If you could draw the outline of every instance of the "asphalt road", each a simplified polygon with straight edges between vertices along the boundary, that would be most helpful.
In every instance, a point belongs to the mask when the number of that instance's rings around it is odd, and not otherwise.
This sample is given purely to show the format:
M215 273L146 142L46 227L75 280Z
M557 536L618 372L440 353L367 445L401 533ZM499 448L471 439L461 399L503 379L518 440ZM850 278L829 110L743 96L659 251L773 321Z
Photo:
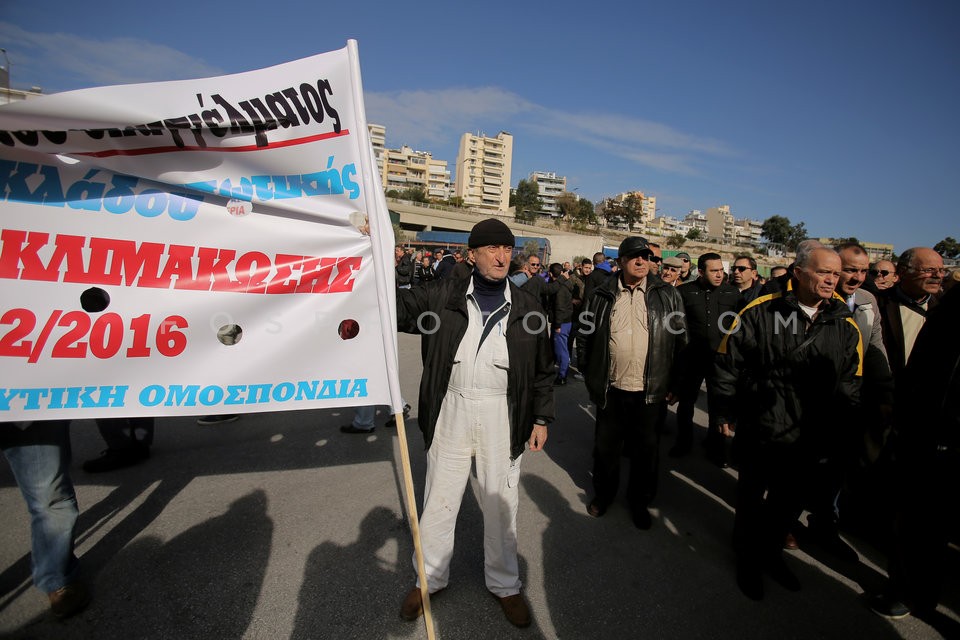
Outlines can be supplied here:
M29 520L6 464L0 467L0 636L25 639L246 638L426 638L424 622L403 622L398 615L401 598L413 584L412 543L405 518L398 438L381 413L373 436L344 435L337 429L353 417L350 409L248 415L231 424L201 427L188 418L159 419L151 459L136 467L101 475L86 475L79 466L104 447L91 420L73 423L73 474L81 507L77 547L95 598L86 612L61 623L47 613L46 598L30 585ZM665 456L673 434L664 435L660 487L651 531L636 530L622 499L600 520L587 516L594 412L581 382L557 389L558 415L544 452L524 454L519 529L522 574L534 624L524 631L511 627L482 583L482 524L473 483L467 490L459 518L450 587L432 600L438 639L509 638L615 639L624 638L960 638L958 554L954 553L937 628L913 618L891 623L870 612L863 596L883 584L885 559L872 544L848 536L861 555L861 563L846 564L805 545L787 559L804 586L794 594L767 580L765 600L752 602L737 590L730 542L736 472L712 467L698 451L678 461ZM418 339L400 336L402 384L407 400L415 404L420 369ZM407 426L418 504L422 495L424 456L414 410Z

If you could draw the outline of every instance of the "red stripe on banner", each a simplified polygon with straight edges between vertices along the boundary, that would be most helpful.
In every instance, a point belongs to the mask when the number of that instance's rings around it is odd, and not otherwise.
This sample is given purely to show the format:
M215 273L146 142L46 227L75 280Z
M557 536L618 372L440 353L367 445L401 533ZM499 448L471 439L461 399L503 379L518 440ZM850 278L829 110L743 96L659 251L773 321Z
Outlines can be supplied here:
M97 152L78 153L74 155L102 158L116 156L134 156L163 153L191 151L224 152L243 152L258 151L299 145L317 141L350 135L349 129L344 129L339 132L332 132L271 143L264 147L253 145L237 147L223 147L213 148L193 146L185 147L170 146L127 150L112 150Z

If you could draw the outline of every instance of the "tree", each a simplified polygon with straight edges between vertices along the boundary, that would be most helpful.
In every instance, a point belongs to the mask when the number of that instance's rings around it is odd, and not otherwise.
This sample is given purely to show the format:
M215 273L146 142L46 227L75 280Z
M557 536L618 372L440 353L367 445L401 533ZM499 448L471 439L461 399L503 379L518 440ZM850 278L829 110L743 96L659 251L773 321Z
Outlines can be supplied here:
M565 192L556 198L556 203L560 211L560 217L571 220L574 219L578 204L578 200L576 196L569 192Z
M791 250L795 250L800 243L808 237L808 233L805 227L805 223L801 222L791 226L787 244L785 245Z
M539 196L539 190L536 182L531 180L521 179L517 187L510 197L510 206L515 207L515 219L522 222L531 222L536 218L537 212L543 208L542 202Z
M459 208L462 208L464 204L464 197L455 196L448 199L447 203L451 206Z
M791 225L789 219L783 216L775 215L766 219L762 224L761 228L762 236L772 243L786 245L790 237Z
M934 245L933 249L945 258L955 258L960 257L960 243L952 237L946 237L935 245Z
M686 235L686 239L693 241L697 241L702 237L702 233L701 229L697 228L691 228Z
M801 222L795 225L791 225L790 220L783 216L775 215L765 220L761 226L762 236L772 243L784 245L789 250L795 250L798 244L807 238L807 231L805 227L805 223Z
M686 241L686 237L679 233L675 233L666 239L666 243L668 247L675 248L681 248Z
M414 188L407 188L400 192L399 198L402 199L420 203L429 203L425 190L421 187L416 187Z
M846 237L844 238L836 238L832 239L834 247L838 247L845 244L861 244L859 240L855 237Z
M594 204L590 201L585 199L580 199L574 213L574 217L577 222L584 225L593 224L597 224L598 222Z

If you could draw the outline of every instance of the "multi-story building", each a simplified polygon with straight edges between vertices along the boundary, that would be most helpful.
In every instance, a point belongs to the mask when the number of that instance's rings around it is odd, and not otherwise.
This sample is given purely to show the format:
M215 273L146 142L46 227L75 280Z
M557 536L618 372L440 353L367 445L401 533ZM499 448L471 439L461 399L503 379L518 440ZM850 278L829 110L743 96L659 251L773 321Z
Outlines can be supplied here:
M414 150L405 145L398 149L385 149L383 153L383 186L386 190L423 189L428 198L445 199L449 197L449 174L446 161L432 159L432 153Z
M533 181L537 185L539 194L542 204L542 211L548 213L552 216L557 216L561 213L556 199L566 191L566 178L561 176L559 178L556 173L550 172L534 171L529 176L529 180Z
M725 244L734 244L736 240L735 220L730 211L729 205L722 205L718 207L707 208L705 215L707 223L707 234L709 238L712 238Z
M624 202L629 196L634 195L640 200L641 215L638 224L642 227L655 219L656 215L656 197L647 195L641 191L618 193L613 199L620 202Z
M735 244L753 247L758 247L761 241L762 231L762 222L745 218L735 220L734 228Z
M684 218L684 222L687 226L689 230L696 229L700 231L703 236L708 235L708 222L706 216L699 210L691 210Z
M377 124L368 123L368 129L371 142L376 160L378 172L381 178L381 183L385 185L384 161L385 143L385 126Z
M871 263L881 260L888 260L892 257L894 249L894 244L863 242L862 240L860 243L867 252ZM833 247L840 243L841 239L835 238L819 238L818 240L823 244L829 247Z
M475 135L468 133L462 134L457 158L455 195L461 198L465 207L504 213L509 210L513 136L506 132L500 132L494 139L481 134Z

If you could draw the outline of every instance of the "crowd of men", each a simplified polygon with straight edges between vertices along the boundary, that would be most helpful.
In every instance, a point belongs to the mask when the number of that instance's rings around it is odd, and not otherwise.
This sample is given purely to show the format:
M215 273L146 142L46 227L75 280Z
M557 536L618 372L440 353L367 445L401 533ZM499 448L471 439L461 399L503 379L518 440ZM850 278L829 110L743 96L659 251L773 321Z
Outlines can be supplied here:
M944 269L942 257L930 248L909 248L894 263L884 259L871 265L867 251L855 242L829 248L813 240L800 243L793 265L773 267L768 278L761 277L753 255L736 255L728 269L719 253L703 253L694 265L686 251L663 259L659 246L634 236L622 242L615 261L599 253L575 266L565 263L543 264L539 255L514 256L505 280L534 297L546 314L554 354L554 388L566 385L568 376L583 380L596 411L590 515L601 518L616 500L622 459L629 463L626 497L634 524L643 531L653 525L648 506L656 494L660 439L669 404L676 404L676 438L668 456L687 456L694 447L694 408L704 383L707 393L706 456L720 467L735 466L738 472L734 541L738 587L750 599L764 598L763 574L792 591L801 587L782 552L798 548L798 538L852 563L860 556L841 536L841 513L872 500L881 544L890 543L889 586L870 601L874 611L891 619L935 610L948 541L957 537L957 511L949 497L950 480L956 480L960 445L956 392L960 377L956 341L944 327L958 324L956 293L945 293L958 278ZM941 375L917 388L937 350L947 358L938 362ZM806 525L797 520L807 510Z
M599 518L616 505L623 461L629 465L625 500L636 528L650 529L668 404L676 404L676 438L667 455L682 458L694 450L694 407L704 383L707 393L706 456L720 467L734 466L738 472L733 539L738 587L749 599L764 598L764 574L791 591L801 586L783 553L808 540L852 563L859 556L840 536L851 487L867 476L890 525L889 584L870 601L874 611L889 618L930 615L937 605L949 541L957 539L958 509L951 495L960 477L960 298L938 252L928 248L908 248L894 264L885 260L871 265L864 247L851 243L829 248L813 240L800 243L794 263L761 278L753 256L735 256L728 271L720 254L707 252L694 261L686 251L663 259L659 246L641 237L626 237L612 261L601 252L579 263L543 264L540 255L515 256L515 238L505 223L490 218L473 226L466 250L427 254L395 248L398 330L423 335L418 420L428 459L419 545L427 579L411 588L402 601L401 616L410 621L422 615L424 598L447 587L457 515L474 458L482 499L485 580L509 621L520 628L530 624L517 557L518 482L523 455L543 450L554 415L554 392L580 379L596 407L590 515ZM73 581L77 563L72 551L76 503L68 473L69 447L65 424L0 430L1 443L33 518L34 583L49 594L54 613L64 618L85 607L89 595ZM43 470L30 462L27 452L53 447ZM437 319L428 332L421 321L426 314ZM806 527L797 521L808 510Z

